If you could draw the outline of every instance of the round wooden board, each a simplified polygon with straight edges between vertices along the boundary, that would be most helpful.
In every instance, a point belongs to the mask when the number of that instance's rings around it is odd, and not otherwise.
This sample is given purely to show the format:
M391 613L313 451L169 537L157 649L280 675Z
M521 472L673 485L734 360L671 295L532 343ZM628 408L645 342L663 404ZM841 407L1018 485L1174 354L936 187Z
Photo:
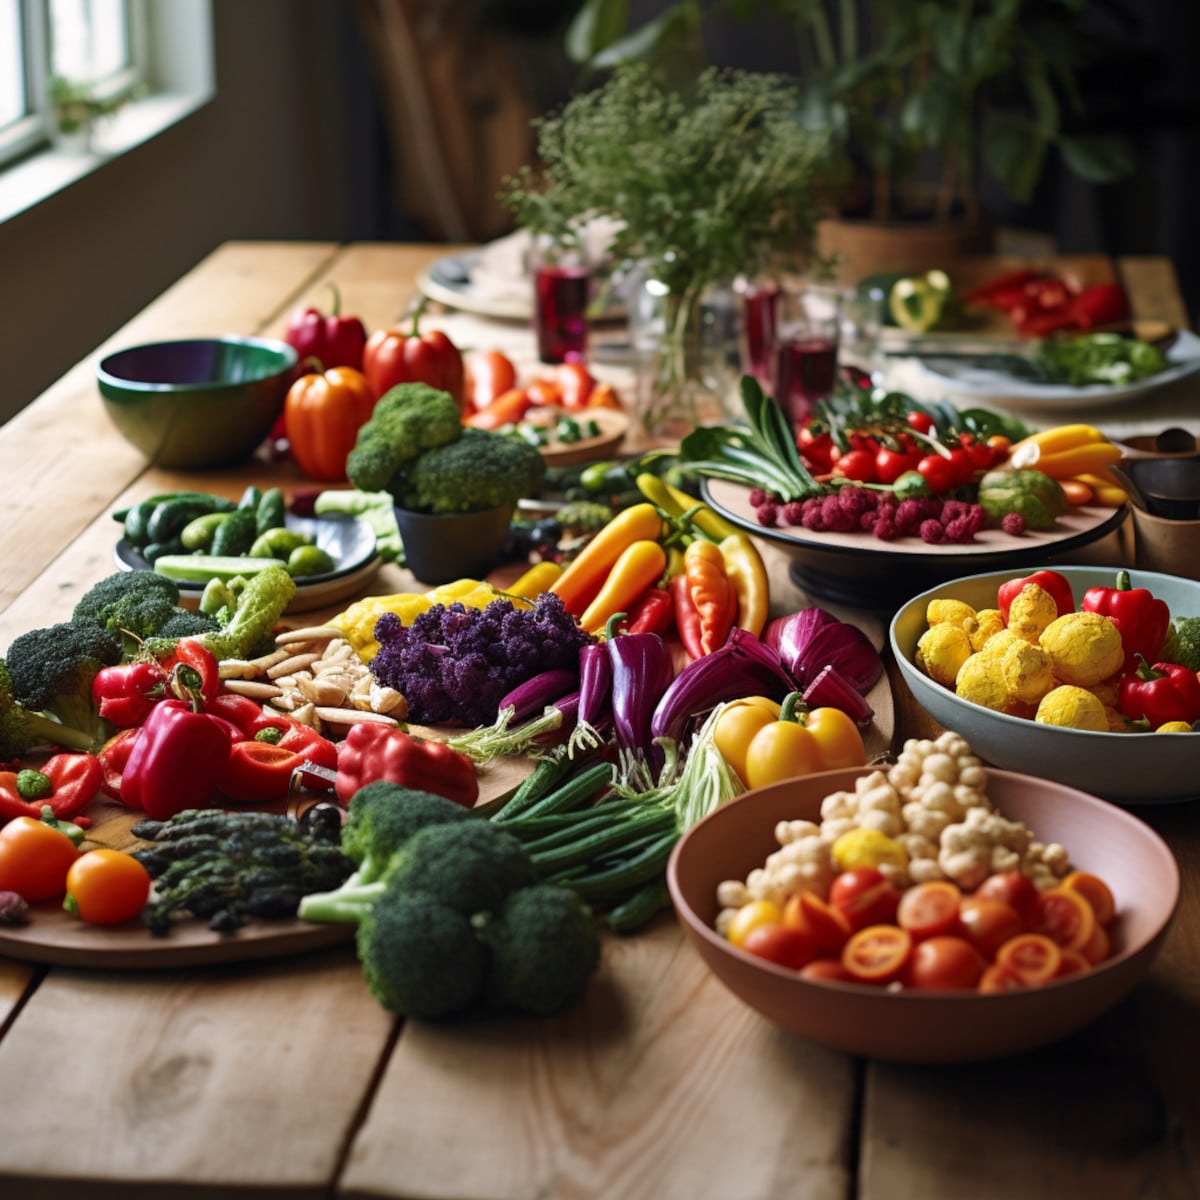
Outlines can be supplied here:
M582 439L578 442L562 443L556 441L542 448L541 452L548 466L555 467L569 466L598 460L616 453L630 426L630 417L617 409L597 407L593 409L572 410L554 409L555 414L573 417L577 421L595 420L601 432L596 436Z

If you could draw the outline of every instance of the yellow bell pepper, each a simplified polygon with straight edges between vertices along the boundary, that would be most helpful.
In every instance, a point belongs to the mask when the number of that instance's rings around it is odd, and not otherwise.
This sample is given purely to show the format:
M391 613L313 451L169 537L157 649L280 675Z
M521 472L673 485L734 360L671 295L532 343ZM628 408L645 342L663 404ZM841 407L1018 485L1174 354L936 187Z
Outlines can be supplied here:
M861 734L852 720L840 710L829 706L799 713L800 693L789 693L782 705L761 695L732 701L717 719L713 734L716 747L747 788L755 788L786 779L837 768L865 765L866 756Z

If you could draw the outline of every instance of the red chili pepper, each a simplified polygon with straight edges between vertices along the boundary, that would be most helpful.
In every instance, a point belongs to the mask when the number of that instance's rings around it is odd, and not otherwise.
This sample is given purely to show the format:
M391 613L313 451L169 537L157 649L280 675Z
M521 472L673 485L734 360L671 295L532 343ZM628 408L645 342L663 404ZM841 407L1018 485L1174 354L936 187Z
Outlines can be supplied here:
M1131 315L1127 293L1120 285L1109 283L1088 285L1075 296L1071 306L1077 325L1085 329L1126 320Z
M1113 588L1090 588L1085 592L1080 609L1109 617L1119 630L1125 651L1125 671L1132 671L1139 656L1150 662L1155 661L1162 650L1170 625L1170 611L1166 602L1158 599L1146 588L1132 588L1128 571L1119 571Z
M103 772L98 757L85 753L62 753L54 755L36 769L50 781L51 791L42 797L27 798L21 794L18 772L0 772L0 821L22 816L40 818L43 806L49 805L56 819L67 820L84 809L101 789Z
M1184 666L1167 663L1155 663L1152 668L1142 655L1137 655L1137 669L1121 679L1118 691L1118 710L1131 720L1147 720L1153 729L1169 722L1180 721L1190 724L1200 718L1200 679L1195 672Z
M283 338L296 350L301 363L310 358L318 359L322 370L343 366L361 370L367 336L363 322L357 317L344 317L340 315L340 294L336 286L330 282L332 297L332 312L327 316L314 307L296 310L292 315Z
M92 694L100 717L117 728L130 728L141 724L154 706L164 695L168 674L158 662L136 661L102 668L93 679Z
M247 803L270 801L286 798L293 773L307 762L332 771L337 769L338 753L335 744L310 727L289 721L277 740L270 739L270 734L277 726L266 726L258 737L235 742L232 746L227 764L218 784L220 791L237 801Z
M997 594L997 606L1007 626L1011 604L1027 585L1036 585L1051 596L1055 601L1058 617L1075 611L1075 599L1069 580L1058 572L1046 569L1037 571L1028 576L1006 582L999 587Z
M422 382L451 394L461 409L464 403L464 367L461 353L447 335L440 331L421 333L419 326L421 307L413 315L411 330L378 329L368 337L363 357L363 371L377 398L401 382Z
M681 574L671 579L668 586L673 605L673 618L682 643L690 658L694 660L703 657L705 653L702 645L701 634L701 617L692 598L685 575Z
M368 783L384 780L417 790L429 792L446 797L466 807L472 807L478 798L479 788L474 765L468 757L442 742L415 738L397 727L364 721L354 724L338 747L335 791L339 801L347 805L355 792Z
M1038 271L1031 269L1021 269L997 277L967 292L965 298L967 303L996 308L1006 311L1024 295L1024 288L1027 283L1042 277Z
M625 620L621 624L621 633L663 633L671 626L673 619L673 601L671 595L666 589L656 586L648 589L631 605Z
M152 819L165 819L185 809L213 806L214 793L227 765L233 743L242 737L237 728L221 718L197 711L181 699L167 699L157 704L137 732L121 778L120 799L128 807L142 810Z

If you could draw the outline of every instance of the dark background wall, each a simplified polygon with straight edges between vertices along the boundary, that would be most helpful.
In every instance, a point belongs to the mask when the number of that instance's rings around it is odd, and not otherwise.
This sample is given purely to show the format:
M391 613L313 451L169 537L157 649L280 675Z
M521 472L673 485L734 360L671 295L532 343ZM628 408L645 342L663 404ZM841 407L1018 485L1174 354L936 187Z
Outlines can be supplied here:
M7 384L0 395L0 422L18 410L216 246L227 239L429 240L431 234L405 212L393 186L395 167L405 168L404 149L390 142L354 3L329 0L214 0L217 94L214 101L156 140L104 165L86 179L0 227L0 340ZM1170 255L1176 264L1191 312L1200 306L1200 224L1194 215L1200 159L1200 88L1196 84L1194 50L1200 42L1200 0L1127 0L1133 18L1122 36L1120 52L1082 81L1092 120L1124 130L1139 153L1138 172L1127 182L1102 189L1086 188L1059 170L1049 171L1031 205L1015 207L990 197L1003 222L1057 236L1061 250ZM541 103L564 95L572 77L562 61L545 57L572 2L475 0L519 36L521 71ZM788 31L761 23L749 29L723 18L706 31L711 59L735 65L787 70L791 51ZM661 6L646 0L634 12L651 13ZM498 179L479 182L493 191Z

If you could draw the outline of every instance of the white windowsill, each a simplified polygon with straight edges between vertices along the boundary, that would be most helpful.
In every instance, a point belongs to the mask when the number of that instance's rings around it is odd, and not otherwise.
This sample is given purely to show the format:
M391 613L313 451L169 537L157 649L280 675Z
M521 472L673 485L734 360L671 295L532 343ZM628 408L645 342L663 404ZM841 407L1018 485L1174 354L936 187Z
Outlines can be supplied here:
M139 146L196 111L211 99L211 93L184 95L161 94L131 103L97 128L90 151L69 149L65 146L50 146L0 171L0 225L88 175L114 157Z

